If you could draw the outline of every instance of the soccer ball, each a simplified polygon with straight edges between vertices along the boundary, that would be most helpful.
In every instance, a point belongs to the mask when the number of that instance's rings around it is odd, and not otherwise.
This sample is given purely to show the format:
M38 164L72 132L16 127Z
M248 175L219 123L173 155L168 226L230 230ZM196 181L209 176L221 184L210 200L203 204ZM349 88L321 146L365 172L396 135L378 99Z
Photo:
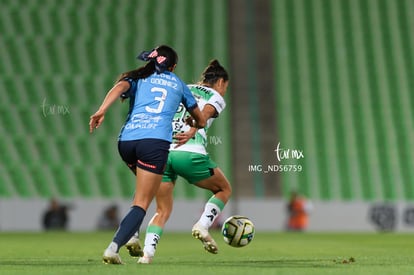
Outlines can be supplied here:
M222 234L226 243L233 247L243 247L250 243L254 236L255 230L254 225L251 220L246 217L242 216L231 216L223 223L222 230Z

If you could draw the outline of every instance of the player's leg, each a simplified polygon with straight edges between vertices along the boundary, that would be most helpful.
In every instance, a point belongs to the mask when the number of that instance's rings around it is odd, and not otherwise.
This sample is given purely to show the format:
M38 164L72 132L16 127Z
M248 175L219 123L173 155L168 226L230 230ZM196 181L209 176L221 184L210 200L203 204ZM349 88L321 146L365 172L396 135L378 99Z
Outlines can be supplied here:
M156 195L156 212L150 221L147 228L146 233L144 246L143 253L144 251L144 256L138 260L138 263L150 263L155 254L158 244L162 235L165 224L168 220L172 211L173 205L173 192L174 186L173 182L162 182L158 191Z
M154 253L145 253L145 249L149 250L149 248L146 244L148 243L148 238L156 238L157 240L161 237L162 233L162 228L158 228L157 226L153 226L149 228L147 228L147 230L146 239L144 245L145 245L143 250L141 248L138 231L134 233L134 234L128 241L125 246L128 250L130 255L134 257L137 257L152 258ZM136 196L135 197L134 201L143 201L147 204L149 205L150 201L147 200L146 196L142 196L143 193L141 193ZM139 259L139 262L144 260L143 259ZM155 218L153 217L150 222L150 224L153 219ZM149 229L150 233L148 235L148 231ZM145 190L142 190L142 192L145 192ZM147 247L146 249L145 247L146 245ZM158 201L157 204L158 206Z
M143 253L141 243L139 239L139 231L137 231L130 239L125 245L125 247L128 251L131 256L134 257L139 257L143 256ZM136 165L134 164L130 164L126 163L128 167L133 173L135 176L136 174Z
M147 247L154 247L151 245L154 239L157 240L161 237L163 229L165 223L168 219L171 211L172 211L173 199L173 185L178 177L173 168L172 161L174 158L174 153L169 153L163 176L161 185L157 192L156 198L157 204L156 214L152 217L149 223L149 227L147 228L146 241L147 246L146 250L149 252L144 258L144 253L141 247L139 239L139 232L136 232L134 236L130 239L126 245L126 247L129 251L129 254L134 257L142 257L137 261L140 263L150 262L149 254L152 258L155 252L151 254L150 248ZM157 236L152 235L156 234Z
M105 251L103 259L105 263L114 264L120 264L122 263L119 256L119 249L128 242L135 232L137 232L142 223L149 205L154 197L162 179L162 175L156 174L137 167L136 188L133 204L130 210L121 222L119 227L113 239L113 240Z
M230 183L224 175L220 168L216 167L213 171L214 174L210 177L206 179L196 183L195 185L201 188L208 189L214 194L205 205L204 211L199 220L200 224L205 227L211 227L215 220L221 212L228 201L231 195L232 191Z
M134 143L126 143L126 147L120 146L120 153L125 162L133 164L136 163L136 176L135 193L132 206L130 210L121 222L113 239L104 253L103 259L105 263L118 264L122 263L118 254L120 247L126 244L130 239L139 229L146 214L148 208L158 189L162 179L162 175L168 155L169 143L165 141L154 142L153 140L141 140ZM140 156L145 156L141 160Z
M199 187L210 190L214 194L208 201L205 205L204 210L197 223L193 226L192 233L195 238L200 239L203 243L205 249L209 252L215 254L219 251L214 240L210 235L208 231L223 209L225 205L229 199L231 195L232 190L229 182L219 168L212 169L213 175L208 178L194 184Z

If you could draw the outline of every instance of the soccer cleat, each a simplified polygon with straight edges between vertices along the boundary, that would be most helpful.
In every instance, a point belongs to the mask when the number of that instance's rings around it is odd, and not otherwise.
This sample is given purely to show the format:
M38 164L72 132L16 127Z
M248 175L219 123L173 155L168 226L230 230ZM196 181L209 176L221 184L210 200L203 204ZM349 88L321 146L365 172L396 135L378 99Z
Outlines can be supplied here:
M135 257L142 257L144 254L139 240L137 237L133 236L126 244L125 246L129 252L130 256Z
M218 253L218 249L217 245L215 241L211 236L208 231L208 229L204 228L197 223L193 226L192 231L192 233L193 237L200 240L203 244L205 250L213 254L217 254Z
M139 258L137 262L137 263L142 264L150 264L152 262L152 258L154 258L147 255L144 254L144 255Z
M106 264L122 264L121 258L120 257L118 253L114 252L110 249L106 249L104 252L103 258L103 262Z

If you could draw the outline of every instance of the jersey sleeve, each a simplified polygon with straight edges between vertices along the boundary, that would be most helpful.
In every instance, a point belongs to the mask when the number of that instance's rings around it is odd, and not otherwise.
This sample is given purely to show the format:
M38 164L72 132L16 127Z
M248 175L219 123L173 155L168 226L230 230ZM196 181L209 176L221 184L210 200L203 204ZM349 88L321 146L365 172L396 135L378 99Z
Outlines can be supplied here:
M127 81L130 85L130 87L126 92L122 93L120 97L124 99L129 98L135 94L132 93L135 93L136 89L137 81L131 78L127 77L125 78L124 78L120 81Z
M214 95L206 102L206 106L208 104L213 106L216 110L216 115L213 117L218 117L219 114L225 109L226 105L224 98L219 94L218 93L214 93Z
M182 88L183 86L183 97L182 102L185 108L190 111L198 106L195 98L188 87L183 83Z

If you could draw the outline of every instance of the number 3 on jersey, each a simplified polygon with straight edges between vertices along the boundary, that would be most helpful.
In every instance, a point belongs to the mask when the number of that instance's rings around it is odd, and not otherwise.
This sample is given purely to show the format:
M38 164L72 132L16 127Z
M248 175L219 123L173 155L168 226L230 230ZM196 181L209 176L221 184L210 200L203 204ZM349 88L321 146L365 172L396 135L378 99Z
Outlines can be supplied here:
M145 107L146 111L152 113L159 113L162 111L167 95L167 90L163 88L157 87L153 87L151 90L151 92L160 92L163 94L160 96L156 96L153 98L157 101L159 101L157 108L152 108L148 106Z

